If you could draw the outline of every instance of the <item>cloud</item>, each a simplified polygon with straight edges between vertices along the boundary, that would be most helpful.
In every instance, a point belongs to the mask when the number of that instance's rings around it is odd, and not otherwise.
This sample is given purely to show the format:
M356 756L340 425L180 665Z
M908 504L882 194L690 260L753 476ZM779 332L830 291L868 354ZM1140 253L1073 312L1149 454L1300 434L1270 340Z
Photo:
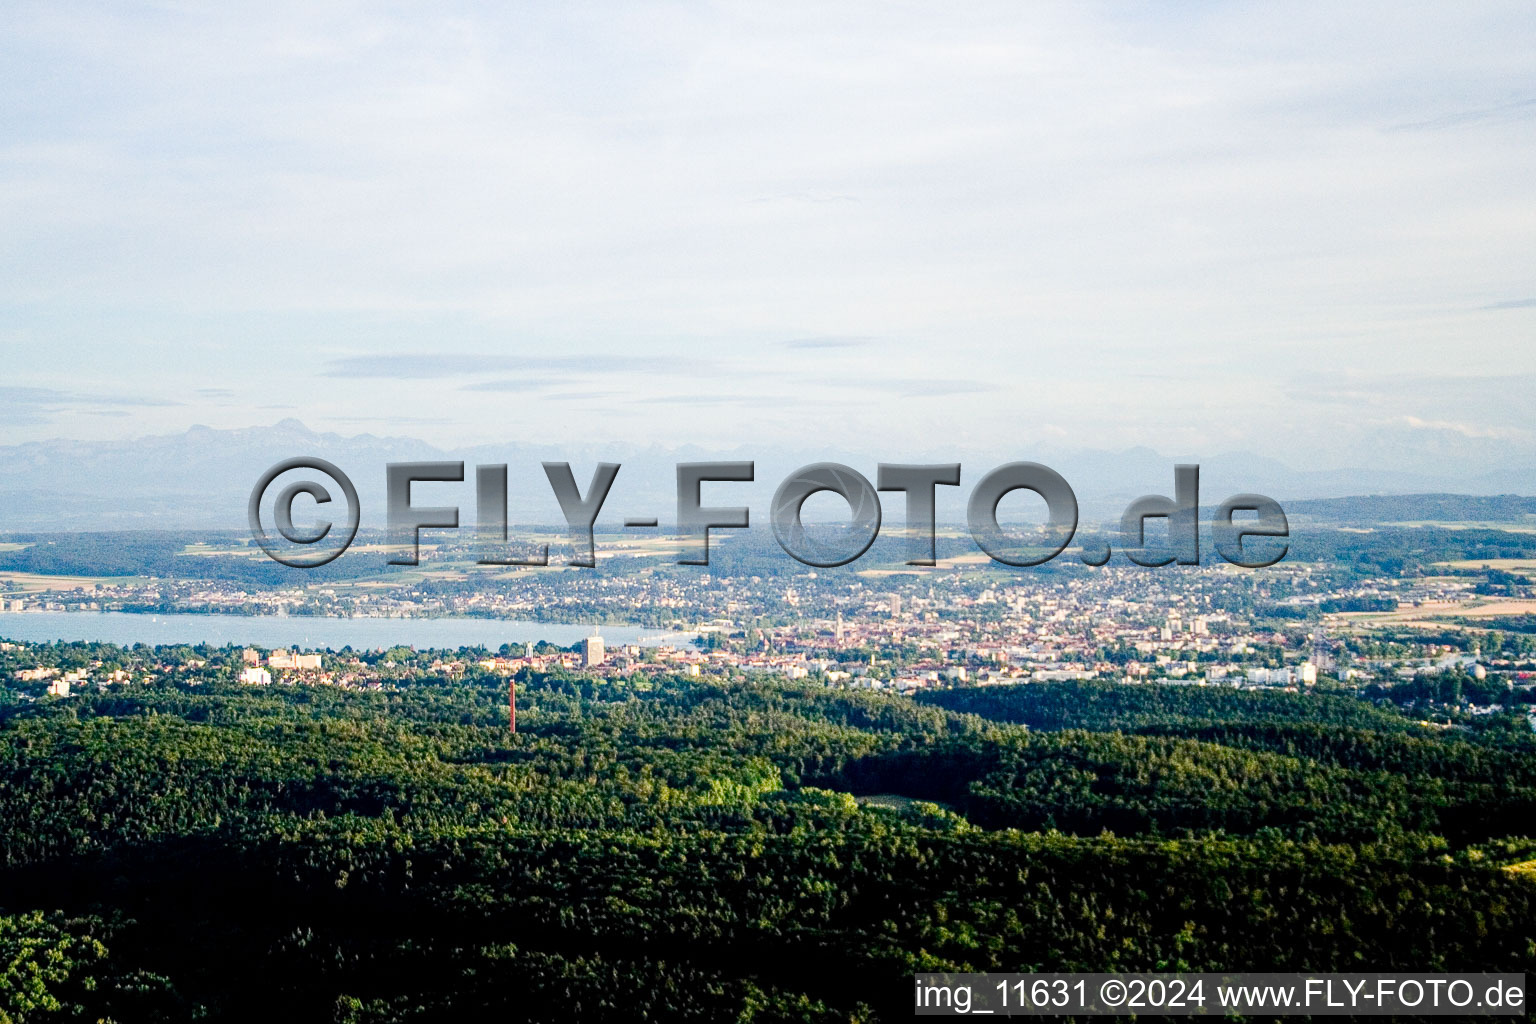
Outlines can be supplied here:
M1531 308L1536 307L1536 297L1496 302L1479 308L1483 310L1501 310Z
M756 197L751 201L755 204L784 203L807 203L814 204L837 203L859 203L858 196L851 194L806 190L797 192L787 192Z
M145 396L93 394L82 394L72 396L73 403L86 403L96 405L104 405L138 407L169 407L180 406L185 403L178 401Z
M348 356L329 360L322 374L328 377L415 379L463 376L517 369L530 365L531 360L480 354L454 353L432 353Z
M1521 400L1536 389L1536 374L1516 372L1497 374L1419 373L1339 373L1329 379L1301 376L1291 377L1284 392L1291 400L1312 401L1335 405L1408 406L1419 412L1438 407L1477 405L1485 409L1518 413L1528 408L1529 403Z
M930 378L901 378L897 379L875 380L861 382L864 387L875 390L893 393L903 397L939 397L993 392L999 390L999 384L975 380Z
M624 397L624 393L612 391L582 391L578 392L565 392L553 393L541 396L543 400L558 401L583 401Z
M330 360L322 372L325 377L356 378L384 378L408 380L465 376L533 370L563 370L588 372L663 373L675 372L682 364L695 371L701 364L668 356L648 357L599 353L590 355L558 357L464 353L399 353L384 355L365 355L341 357Z
M867 337L853 336L826 336L822 337L810 337L788 340L779 343L782 347L803 350L846 349L858 348L868 345L872 339Z
M124 395L111 395L62 391L57 389L17 386L13 387L0 387L0 422L8 424L29 424L50 419L57 414L68 411L82 412L93 415L127 415L123 408L172 407L183 403L146 396Z
M708 405L733 406L761 409L763 404L762 396L758 394L724 394L708 392L695 392L684 394L653 395L633 398L627 403L633 405L654 405L679 407ZM801 395L781 395L774 398L773 404L775 411L792 407L818 405L817 401Z
M1454 112L1438 117L1420 121L1402 123L1390 126L1388 130L1393 132L1432 130L1481 123L1503 123L1536 117L1536 97L1509 103Z
M69 398L65 393L53 389L30 387L0 387L0 404L7 406L51 406L64 404Z
M328 416L320 418L324 421L335 423L378 423L395 424L406 423L420 425L440 425L454 422L450 419L441 417L387 416Z
M1295 401L1313 402L1328 405L1378 406L1388 399L1389 394L1365 383L1353 386L1317 381L1292 381L1286 392L1288 398Z
M264 401L357 416L389 416L414 381L435 382L439 408L463 436L743 440L749 430L783 443L921 444L941 415L968 437L996 436L1025 420L1071 424L1076 442L1118 448L1188 425L1289 458L1363 445L1396 414L1520 427L1532 406L1508 384L1445 383L1432 376L1535 370L1524 314L1536 250L1531 4L1369 6L977 5L671 5L647 11L555 5L465 7L447 19L413 9L299 5L277 19L243 5L17 5L0 38L0 65L22 69L0 100L1 311L7 382L57 387L4 412L12 439L48 436L47 417L86 388L178 397L232 425ZM1298 369L1336 386L1337 415L1310 402L1283 409L1285 375ZM623 398L553 417L544 393ZM732 415L701 419L686 391L726 392ZM784 395L821 399L824 415L775 417ZM70 431L109 437L126 424L77 416ZM1426 375L1407 398L1392 396L1391 370ZM1379 394L1364 425L1349 392ZM134 426L169 428L179 415L146 413Z
M1529 438L1530 432L1508 428L1496 428L1455 421L1425 419L1407 414L1393 421L1417 430L1452 433L1471 439L1500 440L1517 440Z
M518 392L562 385L570 383L570 378L538 377L529 377L525 378L503 379L484 381L463 385L459 390L466 391L489 392Z

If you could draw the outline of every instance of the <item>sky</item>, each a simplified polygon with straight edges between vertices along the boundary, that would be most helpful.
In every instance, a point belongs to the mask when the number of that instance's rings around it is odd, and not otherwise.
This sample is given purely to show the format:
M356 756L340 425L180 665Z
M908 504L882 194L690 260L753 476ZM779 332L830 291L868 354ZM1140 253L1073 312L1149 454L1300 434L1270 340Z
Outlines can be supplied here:
M0 39L0 433L7 444L51 438L105 439L301 420L315 430L419 437L445 447L506 441L717 446L834 444L869 453L1146 447L1196 456L1243 450L1301 467L1407 469L1460 460L1536 463L1536 5L1524 3L704 4L81 4L11 0Z

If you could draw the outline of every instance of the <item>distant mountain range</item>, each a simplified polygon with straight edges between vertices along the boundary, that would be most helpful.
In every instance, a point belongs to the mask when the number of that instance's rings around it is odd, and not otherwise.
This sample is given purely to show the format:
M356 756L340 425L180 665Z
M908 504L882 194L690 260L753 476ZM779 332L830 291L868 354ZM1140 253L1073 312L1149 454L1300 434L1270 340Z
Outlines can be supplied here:
M705 504L750 506L755 522L765 522L773 491L790 470L814 461L844 461L873 479L877 461L962 462L962 487L939 489L939 520L961 522L970 485L1001 462L1023 459L1043 462L1063 474L1077 492L1085 520L1112 518L1138 494L1171 492L1174 463L1194 460L1202 466L1202 504L1213 505L1235 492L1261 492L1282 501L1294 513L1348 520L1503 519L1536 511L1536 499L1507 496L1473 498L1447 491L1507 489L1508 480L1449 480L1441 476L1362 470L1298 471L1274 460L1244 453L1171 457L1143 447L1126 451L906 452L855 453L830 449L742 449L666 448L631 444L550 446L520 444L488 445L449 451L413 438L317 433L291 418L270 426L225 430L196 426L180 434L101 442L57 440L0 447L0 531L60 531L187 528L245 530L247 496L261 473L279 460L298 455L320 456L349 473L359 492L365 526L384 525L384 464L395 461L461 460L467 463L465 484L422 484L418 504L459 504L464 525L474 520L474 463L508 463L513 522L559 523L562 518L539 463L568 460L584 492L596 461L620 462L623 467L604 509L604 522L628 516L657 516L667 524L675 511L675 465L681 461L753 459L758 465L755 483L706 485ZM887 510L899 517L899 496Z

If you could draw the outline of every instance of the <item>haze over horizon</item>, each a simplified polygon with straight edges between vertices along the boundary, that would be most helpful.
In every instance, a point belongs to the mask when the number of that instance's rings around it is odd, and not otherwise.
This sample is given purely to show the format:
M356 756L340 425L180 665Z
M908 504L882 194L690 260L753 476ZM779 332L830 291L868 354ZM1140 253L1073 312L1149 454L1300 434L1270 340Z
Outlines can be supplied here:
M1366 466L1321 471L1292 466L1253 452L1192 453L1138 446L1114 450L1071 448L1052 445L853 449L830 437L791 445L663 445L644 440L539 444L508 440L478 445L438 445L404 434L316 432L295 417L267 426L224 430L205 426L132 440L31 442L0 446L0 532L186 529L244 530L249 491L264 471L280 459L301 455L330 459L352 478L362 499L364 526L384 526L384 469L387 462L461 460L466 464L464 483L418 484L418 499L459 505L463 518L474 515L474 465L488 463L509 465L509 509L516 522L559 523L561 513L539 464L544 461L569 462L582 488L599 461L618 461L622 467L600 522L615 527L625 515L653 515L670 525L676 505L677 462L744 458L756 463L754 482L711 484L706 496L711 502L750 506L755 522L763 522L775 488L792 470L816 461L842 461L873 480L879 462L961 462L961 485L937 488L940 521L962 523L970 490L986 473L1007 461L1040 460L1064 475L1076 494L1085 521L1116 520L1128 501L1142 494L1171 492L1175 463L1193 461L1200 465L1202 503L1211 507L1230 494L1257 491L1287 502L1371 495L1418 495L1419 499L1397 509L1396 518L1443 518L1445 506L1435 495L1529 495L1530 470L1483 471L1464 465L1456 475L1381 470ZM810 499L807 515L842 520L847 506L831 495ZM1034 499L1021 495L1005 500L1003 515L1039 516ZM903 498L888 493L883 500L887 517L901 521ZM1518 518L1535 498L1499 506Z
M844 5L450 8L448 15L300 5L86 10L20 3L0 44L10 86L0 98L0 335L7 355L0 407L5 442L171 435L199 422L224 430L297 417L319 431L417 437L444 449L487 443L844 446L850 451L993 450L1000 447L1256 454L1308 472L1354 468L1445 476L1536 468L1536 285L1536 67L1529 50L1536 10L1527 4L1076 7Z

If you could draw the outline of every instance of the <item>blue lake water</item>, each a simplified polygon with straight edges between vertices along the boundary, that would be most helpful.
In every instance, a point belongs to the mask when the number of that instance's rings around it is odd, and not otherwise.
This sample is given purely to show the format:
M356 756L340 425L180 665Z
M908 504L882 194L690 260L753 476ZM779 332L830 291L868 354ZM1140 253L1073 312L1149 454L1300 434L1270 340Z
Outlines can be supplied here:
M310 649L374 649L404 644L420 649L483 646L493 650L504 644L546 641L566 647L593 633L593 625L470 618L342 618L338 617L207 614L146 614L115 612L0 612L0 638L31 642L78 640L131 644L250 644L268 648L295 647ZM607 625L600 632L607 644L683 645L695 635L642 627Z

